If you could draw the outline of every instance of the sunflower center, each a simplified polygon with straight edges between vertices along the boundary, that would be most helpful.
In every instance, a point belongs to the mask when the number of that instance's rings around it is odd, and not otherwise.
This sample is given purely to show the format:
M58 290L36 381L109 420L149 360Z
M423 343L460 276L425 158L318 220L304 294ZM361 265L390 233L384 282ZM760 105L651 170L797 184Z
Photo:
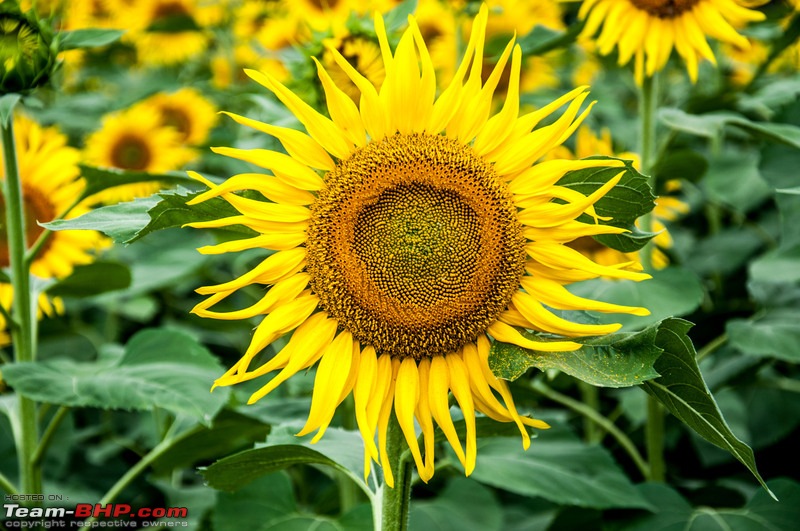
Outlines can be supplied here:
M191 132L191 121L187 115L183 110L169 107L161 108L162 123L167 126L173 127L180 135L182 140L185 141L189 136Z
M52 221L57 215L54 205L40 190L23 185L23 207L25 214L26 244L29 248L45 230L36 223ZM0 267L8 267L10 263L8 237L5 225L6 214L4 198L0 194L0 219L4 223L0 233ZM47 240L41 250L40 255L46 252L51 240Z
M674 18L679 16L686 11L690 10L701 0L629 0L636 7L660 18Z
M373 345L378 351L400 357L421 358L449 353L476 339L506 307L519 285L525 262L524 241L511 196L490 165L477 156L469 146L436 134L395 135L357 150L326 176L326 184L312 208L313 215L308 234L308 266L312 286L324 309L364 344Z
M149 147L145 141L137 136L129 135L123 135L115 144L111 150L111 160L114 167L130 170L136 170L140 171L146 169L150 163L152 155Z

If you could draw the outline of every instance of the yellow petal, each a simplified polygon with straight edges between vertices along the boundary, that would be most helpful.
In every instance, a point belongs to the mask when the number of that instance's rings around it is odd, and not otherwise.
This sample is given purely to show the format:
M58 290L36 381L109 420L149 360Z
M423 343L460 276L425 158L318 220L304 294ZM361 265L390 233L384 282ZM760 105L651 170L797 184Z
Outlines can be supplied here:
M473 471L476 463L477 447L477 442L474 406L469 381L469 375L461 357L457 354L450 354L445 357L450 374L450 387L463 413L466 427L466 450L464 463L465 471L465 475L469 476Z
M419 377L416 362L413 358L407 357L402 361L398 372L394 400L395 414L408 444L418 470L425 470L421 455L414 424L414 413L418 405L419 393Z
M466 467L465 455L450 414L448 399L450 387L450 374L447 363L443 356L434 356L431 361L428 399L430 404L431 413L452 447L461 463Z
M498 341L512 344L533 350L549 352L567 352L577 350L582 346L578 343L567 341L536 341L525 338L522 334L512 327L500 321L496 321L488 327L487 332Z

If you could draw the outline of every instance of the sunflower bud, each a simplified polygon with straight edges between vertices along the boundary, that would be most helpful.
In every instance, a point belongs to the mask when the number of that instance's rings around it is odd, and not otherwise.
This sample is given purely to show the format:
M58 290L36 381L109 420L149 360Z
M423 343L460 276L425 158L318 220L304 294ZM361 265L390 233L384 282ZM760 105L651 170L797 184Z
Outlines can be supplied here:
M52 36L49 28L40 23L33 13L22 14L16 1L0 0L0 95L8 93L28 91L47 82L55 64L55 54L51 47Z

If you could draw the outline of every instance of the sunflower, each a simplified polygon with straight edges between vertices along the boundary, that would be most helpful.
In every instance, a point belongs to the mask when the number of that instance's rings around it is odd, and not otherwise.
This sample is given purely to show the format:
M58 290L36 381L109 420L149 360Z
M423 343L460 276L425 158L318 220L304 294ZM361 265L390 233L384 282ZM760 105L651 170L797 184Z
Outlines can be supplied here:
M766 16L761 12L746 8L741 0L585 0L580 8L579 17L587 20L582 36L592 37L603 26L597 41L599 52L604 55L609 54L617 45L619 53L618 61L620 65L626 64L634 57L636 81L641 84L645 75L651 76L664 67L674 47L684 60L692 83L697 80L699 60L706 59L716 65L716 58L706 39L706 35L744 49L749 49L749 41L736 30L750 22L763 20Z
M158 93L144 100L140 105L153 107L160 116L160 125L173 128L178 132L181 143L188 145L201 145L206 141L211 130L217 120L217 108L197 90L192 88L184 88L172 93Z
M85 162L96 166L154 173L176 170L192 158L192 152L180 144L180 133L171 127L166 127L161 124L161 117L155 108L139 105L129 109L107 115L103 118L101 128L86 139L84 153ZM150 195L162 187L158 182L146 182L115 187L94 196L96 200L104 202L117 202Z
M26 243L29 248L37 241L45 230L37 224L48 222L60 217L71 207L83 191L84 183L78 179L80 172L77 164L80 158L80 151L66 145L68 139L54 127L43 128L31 120L21 115L14 118L16 148L26 219ZM31 265L31 274L44 279L63 278L71 274L75 265L90 263L93 259L93 252L106 246L109 242L97 232L93 231L73 230L51 232ZM57 299L49 300L44 294L39 297L39 316L63 311L62 302ZM4 228L0 234L0 267L8 267L10 263L7 236ZM0 282L0 303L8 310L12 302L13 292L10 284ZM76 217L87 212L89 208L79 205L70 211L69 217ZM5 202L0 196L0 219L5 220ZM0 314L0 330L4 330L7 324ZM4 165L0 165L0 178L5 179Z
M136 49L138 59L142 64L161 66L176 65L199 55L209 46L210 35L199 26L203 23L203 11L197 4L197 0L136 0L129 15L131 20L140 21L144 26L137 31L131 31L124 38L133 44Z
M334 83L324 66L317 64L330 118L320 114L268 74L248 70L248 75L275 94L304 125L306 133L231 114L233 120L279 139L288 154L262 149L214 148L216 153L247 161L272 172L239 174L218 185L191 173L210 188L188 204L222 196L241 214L191 225L200 229L242 224L258 232L256 237L200 248L201 253L216 254L259 248L275 251L244 275L223 284L197 289L209 297L191 310L202 318L243 319L264 315L243 357L213 384L230 386L281 370L249 398L252 404L295 374L319 363L308 420L298 436L316 431L314 442L322 438L339 404L352 392L357 423L365 442L365 474L369 473L371 460L382 463L386 484L394 485L386 451L387 428L393 410L423 481L434 474L434 422L438 424L469 475L476 465L475 411L499 421L516 423L526 449L531 441L526 427L547 428L544 422L518 414L507 384L493 375L488 365L491 339L544 351L573 351L581 345L565 338L551 341L523 336L516 326L569 337L611 333L620 326L577 324L550 313L544 306L642 314L648 311L574 297L563 286L565 277L577 280L604 276L642 280L649 275L624 269L627 263L603 268L564 244L582 235L624 232L608 225L576 221L584 211L594 216L593 204L617 184L624 170L588 197L555 184L565 172L581 168L623 165L609 160L535 162L570 136L589 111L579 112L589 93L581 86L539 110L519 116L518 87L522 60L520 47L510 41L487 82L481 81L488 8L480 8L462 60L448 86L437 96L434 66L414 17L392 53L381 16L374 19L386 76L379 91L334 48L333 57L362 93L359 106ZM271 285L262 300L247 308L225 313L209 309L248 285ZM511 72L507 99L497 114L491 115L492 93L509 61ZM458 438L447 402L451 390L463 413L467 429L464 443ZM253 361L268 345L291 333L288 343L263 365ZM546 127L538 124L566 104L563 114ZM269 202L236 194L243 189L261 193ZM424 455L417 441L415 419L422 431Z
M363 36L352 35L348 33L338 37L324 40L326 50L323 54L321 61L323 66L331 77L333 83L348 95L354 102L358 102L361 94L358 88L351 80L346 71L339 66L336 61L337 54L346 57L353 67L379 90L385 78L385 71L380 48L377 43Z

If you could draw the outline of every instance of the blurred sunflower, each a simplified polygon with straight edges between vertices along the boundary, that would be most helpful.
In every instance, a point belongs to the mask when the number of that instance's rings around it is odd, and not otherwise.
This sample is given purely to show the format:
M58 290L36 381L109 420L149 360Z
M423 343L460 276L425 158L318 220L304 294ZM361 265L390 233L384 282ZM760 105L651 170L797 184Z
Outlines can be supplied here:
M362 93L359 106L334 83L324 66L317 64L331 119L323 116L268 74L248 70L250 76L274 93L297 117L308 133L231 115L237 122L278 138L287 152L215 148L217 153L256 164L273 172L236 175L218 186L193 173L211 188L189 203L196 204L221 195L241 215L191 224L197 229L242 224L260 233L256 237L200 248L206 255L260 248L276 251L241 277L197 292L209 296L192 310L201 317L238 320L265 314L243 356L214 386L234 385L280 369L279 373L250 397L251 404L268 394L293 375L318 363L309 418L299 436L317 430L313 442L322 438L339 404L353 392L357 423L365 442L365 473L369 473L371 459L382 464L387 485L394 483L386 452L386 432L393 409L423 481L434 474L434 421L439 425L469 475L476 464L475 412L518 425L525 448L531 443L526 427L547 428L544 422L518 414L507 384L493 375L488 365L490 338L542 351L573 351L581 346L569 340L537 340L523 336L514 326L566 336L598 335L616 331L620 325L585 325L562 319L544 307L647 314L647 310L576 298L562 286L565 274L577 280L604 276L642 280L649 275L624 269L628 264L598 266L564 244L581 235L624 232L611 226L575 220L618 183L623 171L588 197L554 184L568 170L617 164L605 160L535 162L569 137L589 112L580 110L589 93L582 86L535 112L519 115L520 47L509 42L487 82L481 81L488 8L480 8L464 56L448 86L437 98L434 66L414 17L392 53L381 16L376 16L375 25L386 75L380 91L335 49L332 56ZM252 284L272 285L261 300L245 309L225 313L208 309L238 290ZM508 98L500 111L491 115L492 94L510 58ZM451 390L467 421L465 445L458 439L447 402ZM260 367L252 362L267 346L292 331L288 344ZM233 193L244 189L261 192L270 202L254 200ZM549 125L537 127L544 118L568 103L566 111ZM424 461L415 431L415 418L424 436Z
M31 120L21 115L14 119L16 149L26 217L26 244L30 248L40 237L45 230L37 224L54 220L69 210L80 196L84 188L77 163L81 157L79 151L67 145L67 138L54 127L43 128ZM75 265L85 264L93 261L93 252L105 247L109 242L99 233L94 231L51 231L31 265L31 274L41 278L63 278L71 274ZM39 315L63 311L60 299L49 300L44 294L39 297ZM10 263L7 235L4 227L0 232L0 267L8 267ZM13 290L9 283L0 283L0 303L8 310L12 304ZM87 207L79 205L71 209L69 217L76 217L87 212ZM5 220L5 202L0 195L0 219ZM5 330L7 323L0 313L0 330ZM5 179L4 165L0 164L0 178ZM3 332L0 336L0 343L8 337Z
M331 78L333 83L343 91L355 102L359 101L361 93L356 85L350 78L344 69L340 67L336 61L337 54L346 57L351 65L379 90L385 78L385 71L380 48L377 43L363 36L352 35L348 33L337 37L325 40L326 51L322 55L321 62Z
M689 212L689 205L675 196L661 196L656 199L656 205L652 212L652 231L658 233L652 240L654 245L647 248L651 253L651 263L655 269L662 269L669 265L669 259L663 250L673 247L673 240L665 224ZM632 161L635 168L639 169L640 159L637 154L630 152L615 153L612 143L611 132L606 128L597 136L590 128L583 126L577 130L574 153L565 146L558 146L545 157L546 160L565 159L578 159L596 155L609 156ZM567 244L599 264L609 267L625 261L637 266L641 258L637 253L623 253L605 246L595 240L590 236L582 236ZM666 192L677 192L681 188L679 180L671 180L666 183Z
M103 118L101 128L92 134L85 140L84 159L86 163L101 167L155 173L174 170L179 168L193 157L193 153L180 144L181 135L175 128L162 126L160 115L154 107L139 105L129 109L107 115ZM148 196L162 188L159 182L145 182L110 188L92 197L97 201L111 203L130 200L135 198Z
M617 46L619 53L618 64L625 65L634 57L635 78L640 85L645 75L650 76L664 68L673 47L684 60L692 82L697 80L699 60L706 59L716 65L714 54L706 39L706 35L747 50L749 42L736 30L750 22L763 20L766 16L761 12L746 8L741 0L584 0L578 16L586 21L582 36L592 37L603 27L597 39L599 53L607 55Z
M198 0L133 0L130 5L131 9L127 16L135 25L136 31L131 31L124 36L136 49L138 59L141 63L151 65L176 65L197 56L207 49L211 35L203 29L204 24L213 24L213 20L204 19L203 15L209 13L216 14L214 7L204 8L198 7Z
M158 93L144 100L140 105L149 106L155 109L160 118L160 125L174 128L179 134L179 141L184 144L195 146L203 144L207 139L210 132L217 120L217 110L214 104L204 97L200 91L192 88L183 88L173 93Z

